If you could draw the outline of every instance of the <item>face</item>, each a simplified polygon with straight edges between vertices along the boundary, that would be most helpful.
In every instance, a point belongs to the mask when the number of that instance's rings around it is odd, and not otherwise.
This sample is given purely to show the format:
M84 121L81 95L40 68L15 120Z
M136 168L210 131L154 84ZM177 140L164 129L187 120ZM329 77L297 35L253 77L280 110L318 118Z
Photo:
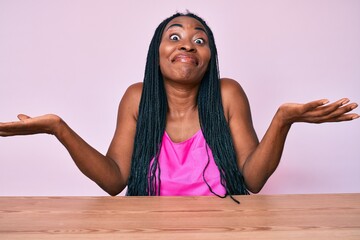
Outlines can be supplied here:
M207 69L210 60L211 54L209 46L208 39L204 26L194 18L185 16L181 16L175 18L168 23L164 30L159 50L160 64L160 69L165 81L178 81L190 83L199 83L202 79Z

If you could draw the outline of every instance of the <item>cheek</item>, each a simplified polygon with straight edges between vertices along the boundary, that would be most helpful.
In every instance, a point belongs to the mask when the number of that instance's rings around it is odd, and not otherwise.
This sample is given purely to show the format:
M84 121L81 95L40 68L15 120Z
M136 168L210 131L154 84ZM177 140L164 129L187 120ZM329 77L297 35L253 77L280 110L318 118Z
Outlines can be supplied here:
M204 64L205 66L206 64L206 69L209 63L211 58L211 54L210 49L206 50L205 50L203 54Z
M169 68L169 63L168 59L169 57L167 53L166 48L160 46L159 51L159 64L160 70L162 75L166 77L166 76L170 74L169 72L170 66Z
M160 43L159 52L159 58L160 64L164 63L168 60L170 56L170 52L171 50L169 46L165 46L161 44Z
M164 55L164 52L163 47L160 43L159 50L159 55L160 61L161 63L161 59Z
M159 51L159 64L161 69L164 64L166 59L166 55L164 49L165 48L161 45L160 44Z
M160 43L159 50L159 54L164 56L169 54L173 47L173 46L170 45L166 43L161 42L163 43Z

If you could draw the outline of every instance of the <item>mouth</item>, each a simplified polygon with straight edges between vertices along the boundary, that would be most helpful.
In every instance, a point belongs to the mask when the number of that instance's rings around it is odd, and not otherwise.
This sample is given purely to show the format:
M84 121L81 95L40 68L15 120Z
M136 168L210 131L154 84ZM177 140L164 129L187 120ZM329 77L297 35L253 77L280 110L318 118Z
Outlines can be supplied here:
M194 55L190 54L186 54L182 53L183 54L179 54L175 55L175 56L171 61L172 63L177 62L192 64L196 65L196 67L199 63L199 61Z

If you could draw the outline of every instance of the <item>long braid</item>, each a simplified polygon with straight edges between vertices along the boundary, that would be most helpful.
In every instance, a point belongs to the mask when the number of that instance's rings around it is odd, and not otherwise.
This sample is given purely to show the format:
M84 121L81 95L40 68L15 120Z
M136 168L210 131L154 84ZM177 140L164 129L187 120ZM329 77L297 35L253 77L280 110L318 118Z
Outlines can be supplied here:
M219 169L221 181L227 192L227 194L233 195L238 194L248 194L243 177L238 168L234 147L229 127L225 118L222 102L220 80L217 54L217 50L213 33L204 20L193 14L189 15L198 20L205 27L208 36L211 53L211 57L207 72L202 80L199 91L198 98L198 104L200 123L206 141L212 151L216 165Z
M158 153L159 155L163 135L165 131L167 107L167 99L162 76L159 65L159 49L162 33L167 23L179 15L175 15L160 24L157 28L150 44L147 58L144 77L142 94L139 107L139 112L134 143L130 176L128 182L128 186L127 195L141 196L150 195L160 195L160 188L157 190L157 178L160 183L160 169L158 163ZM155 175L158 169L158 176ZM152 159L152 164L150 164Z

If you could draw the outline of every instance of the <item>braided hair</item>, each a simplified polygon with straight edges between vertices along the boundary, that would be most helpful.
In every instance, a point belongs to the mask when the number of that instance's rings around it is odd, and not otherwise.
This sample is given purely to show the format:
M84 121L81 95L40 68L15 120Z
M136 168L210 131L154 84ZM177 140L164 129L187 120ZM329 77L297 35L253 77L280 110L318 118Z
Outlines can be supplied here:
M248 194L243 177L237 166L237 161L229 127L224 115L221 94L218 64L217 51L212 31L203 19L192 13L177 13L166 19L158 26L150 43L145 70L142 94L139 107L139 112L136 129L130 176L128 182L127 196L137 196L160 195L160 186L161 182L160 175L161 171L158 161L162 140L166 125L167 103L167 98L162 75L159 65L159 48L163 32L166 25L173 19L180 16L186 16L191 17L199 21L204 27L208 36L211 55L207 70L200 84L197 100L199 115L200 126L207 144L213 154L214 160L220 172L220 180L226 191L225 196L220 196L213 192L205 178L205 174L206 166L203 172L203 179L208 186L210 191L219 197L223 197L241 194ZM208 154L208 165L210 160Z

